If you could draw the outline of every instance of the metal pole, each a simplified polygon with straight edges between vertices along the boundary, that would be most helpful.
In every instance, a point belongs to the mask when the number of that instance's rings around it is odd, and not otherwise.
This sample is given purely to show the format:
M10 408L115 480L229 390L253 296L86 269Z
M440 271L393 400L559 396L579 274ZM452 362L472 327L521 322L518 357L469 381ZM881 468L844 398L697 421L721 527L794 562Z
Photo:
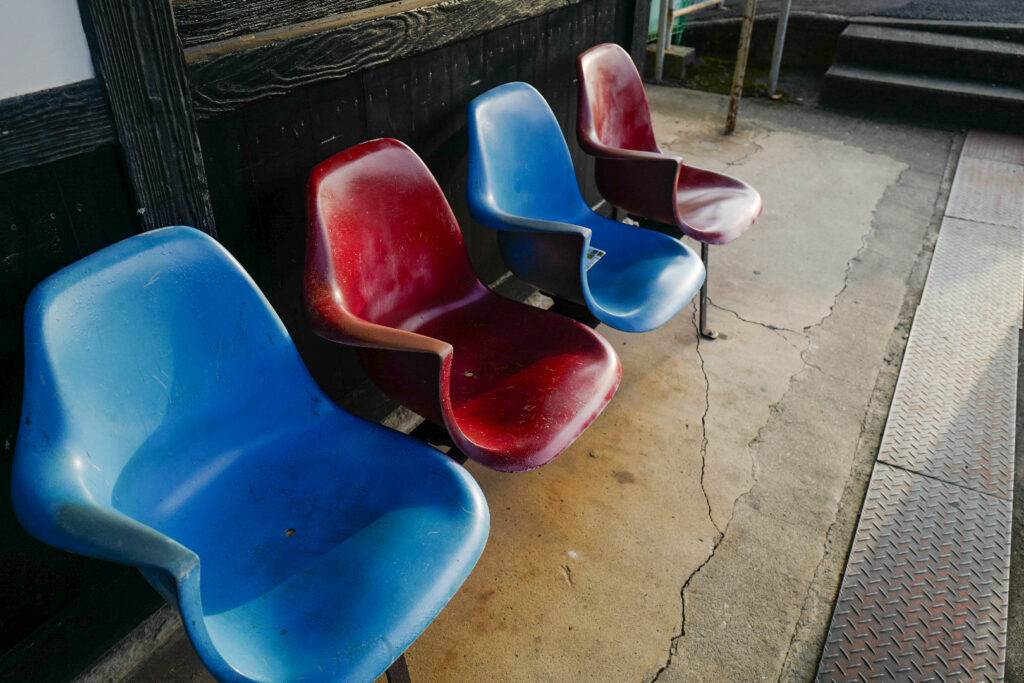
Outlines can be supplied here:
M735 130L736 120L743 86L751 39L757 0L747 0L746 8L744 13L736 64L731 91L729 110L726 123L725 133L730 134Z
M780 13L777 26L769 78L769 96L773 98L776 97L779 73L781 62L791 4L791 0L783 0L780 9Z
M661 15L659 21L659 27L656 51L655 76L655 82L661 82L663 78L663 72L665 53L670 40L670 34L672 22L673 0L661 0Z
M718 332L710 330L707 325L707 314L708 300L707 291L708 287L709 247L707 243L701 242L701 257L705 270L705 279L700 289L699 308L699 323L700 335L705 338L713 340L719 336Z

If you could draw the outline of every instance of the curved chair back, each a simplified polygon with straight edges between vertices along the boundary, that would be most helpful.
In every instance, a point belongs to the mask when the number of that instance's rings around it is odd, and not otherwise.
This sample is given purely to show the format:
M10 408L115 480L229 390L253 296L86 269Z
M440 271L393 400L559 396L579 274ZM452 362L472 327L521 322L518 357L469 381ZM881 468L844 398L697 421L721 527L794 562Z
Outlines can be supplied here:
M408 327L414 315L437 310L482 288L467 255L457 221L431 172L414 152L398 140L382 139L354 147L318 165L311 174L308 191L310 225L307 248L307 280L307 296L330 295L340 304L343 312L372 323L401 328Z
M580 83L580 100L578 104L578 138L585 151L598 157L600 146L641 151L660 152L654 134L649 103L641 78L629 54L618 45L610 43L596 46L582 54L578 60Z
M191 228L173 227L139 235L105 249L57 273L34 289L26 310L26 375L23 417L15 459L12 492L18 518L32 535L63 549L138 567L155 588L178 609L196 651L218 681L373 680L422 632L467 577L487 538L488 516L482 493L467 473L437 451L406 436L353 417L331 404L309 375L279 318L239 264L214 240Z
M525 217L539 217L571 223L580 221L590 210L581 194L567 144L555 116L540 93L527 83L515 82L497 87L472 100L469 113L470 167L468 196L471 212L482 221L497 211Z
M219 244L193 228L173 227L146 233L103 250L51 276L34 290L25 309L26 371L23 416L14 466L13 496L19 519L33 534L58 547L115 561L137 563L111 552L104 538L86 539L73 516L86 508L117 511L157 528L175 505L155 493L152 477L160 482L160 491L186 494L192 479L217 477L217 471L201 471L209 464L174 447L183 434L203 434L204 443L231 443L234 434L255 423L268 430L282 420L287 405L310 413L312 404L326 399L309 376L281 322L247 274Z

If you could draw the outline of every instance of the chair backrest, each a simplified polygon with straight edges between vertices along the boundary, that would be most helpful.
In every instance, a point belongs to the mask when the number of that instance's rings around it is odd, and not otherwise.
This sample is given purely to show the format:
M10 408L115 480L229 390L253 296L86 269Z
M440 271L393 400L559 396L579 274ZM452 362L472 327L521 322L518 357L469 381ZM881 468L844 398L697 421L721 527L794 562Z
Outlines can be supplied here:
M617 44L609 43L595 46L578 57L579 85L578 123L577 129L581 145L586 149L588 143L598 143L614 148L654 152L659 152L653 129L649 104L642 80L629 54Z
M498 86L471 101L469 112L470 151L468 193L470 207L477 219L484 221L493 208L515 215L573 222L588 214L589 208L581 194L567 144L555 116L541 94L527 83L515 82Z
M219 244L193 228L171 227L135 236L95 253L48 278L34 290L25 309L26 375L23 414L14 471L15 504L24 524L47 541L73 550L75 541L53 536L51 516L63 505L85 505L120 511L137 519L145 517L176 488L182 493L198 479L213 480L218 474L203 457L239 447L242 441L290 422L282 415L291 408L313 412L309 404L326 400L306 370L285 328L249 276ZM149 481L137 479L144 469Z
M309 237L306 267L323 268L329 272L314 273L315 287L329 287L347 313L374 323L400 328L416 322L418 316L459 300L482 287L469 260L458 223L437 182L422 160L408 146L394 139L381 139L359 144L321 163L311 173L308 189ZM307 272L307 297L317 293L308 291L310 280Z

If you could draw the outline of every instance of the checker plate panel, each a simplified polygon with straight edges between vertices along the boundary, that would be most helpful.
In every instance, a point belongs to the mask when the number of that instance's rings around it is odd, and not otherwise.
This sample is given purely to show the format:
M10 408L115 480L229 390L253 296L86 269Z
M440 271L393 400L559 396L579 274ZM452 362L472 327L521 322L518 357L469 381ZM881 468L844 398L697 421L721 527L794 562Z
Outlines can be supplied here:
M1017 352L1024 286L1024 166L1019 165L1024 140L973 132L965 142L923 295L915 317L889 415L818 670L818 680L1002 680L1005 656L1017 384Z
M912 680L1001 680L1005 651L1005 619L1008 589L1011 501L984 495L880 463L874 471L818 672L817 681Z
M988 223L1013 226L1024 226L1024 166L987 159L961 156L950 193L946 212L947 216Z
M961 154L966 156L1024 165L1024 138L1001 133L982 131L970 131L967 136Z
M1012 496L1013 451L1016 411L1016 371L1023 282L1021 232L1014 228L946 219L943 224L921 303L916 315L877 459L965 487L1004 497Z

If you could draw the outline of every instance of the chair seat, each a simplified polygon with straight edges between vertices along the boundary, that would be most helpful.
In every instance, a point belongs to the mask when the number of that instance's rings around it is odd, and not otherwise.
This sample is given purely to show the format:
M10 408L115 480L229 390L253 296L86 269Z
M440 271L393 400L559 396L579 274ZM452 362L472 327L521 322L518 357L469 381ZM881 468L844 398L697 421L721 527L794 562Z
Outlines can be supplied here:
M195 551L200 559L202 610L212 642L226 662L247 678L258 680L372 680L412 643L454 594L475 563L487 536L486 503L467 472L438 451L334 409L312 423L283 431L254 445L225 450L214 458L203 445L175 454L176 470L192 461L209 463L201 487L194 475L177 480L173 472L163 472L167 492L148 519L134 510L126 510ZM135 456L115 486L115 502L168 463L163 449Z
M676 190L676 203L680 223L678 227L687 235L699 241L711 244L725 244L741 236L758 218L762 209L762 199L756 190L744 182L731 176L683 164L680 169Z
M577 322L487 292L471 302L436 317L412 331L446 341L453 346L450 388L452 411L460 431L473 443L459 447L480 452L468 454L498 470L519 471L536 468L552 460L579 436L609 402L619 382L620 367L612 347L601 336Z
M588 271L588 283L596 316L604 322L604 317L614 318L616 328L628 331L644 331L656 328L667 322L693 298L703 282L704 270L697 255L687 246L667 235L614 221L593 213L583 223L592 230L591 246L606 252Z

